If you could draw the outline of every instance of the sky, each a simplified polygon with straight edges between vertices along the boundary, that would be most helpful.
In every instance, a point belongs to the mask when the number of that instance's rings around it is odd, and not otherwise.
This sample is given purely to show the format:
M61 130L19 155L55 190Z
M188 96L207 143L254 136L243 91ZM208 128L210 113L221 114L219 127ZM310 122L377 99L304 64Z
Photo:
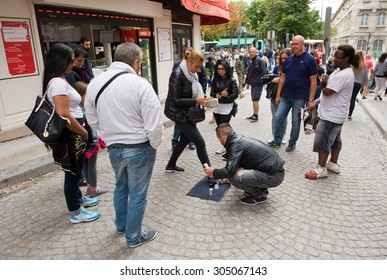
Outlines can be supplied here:
M344 0L315 0L313 4L310 6L314 9L318 10L320 13L321 16L321 10L323 11L322 15L323 15L322 19L324 22L325 18L325 11L328 6L332 7L332 15L335 13L343 1Z
M315 0L313 4L310 6L314 9L318 10L320 13L321 16L321 10L323 11L322 15L323 17L322 19L324 22L325 18L325 11L328 6L332 7L332 15L333 15L344 0ZM252 1L250 0L243 0L249 3ZM229 1L231 0L227 0Z

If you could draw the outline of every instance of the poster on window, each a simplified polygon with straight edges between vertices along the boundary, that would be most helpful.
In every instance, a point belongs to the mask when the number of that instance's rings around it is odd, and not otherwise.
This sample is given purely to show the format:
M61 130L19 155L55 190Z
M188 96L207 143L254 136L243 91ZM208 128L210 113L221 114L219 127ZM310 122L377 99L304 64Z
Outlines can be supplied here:
M0 17L0 34L2 43L0 46L0 61L1 65L5 65L8 67L0 67L0 79L12 78L39 74L38 72L36 59L31 32L31 27L29 19L17 18L8 18Z
M171 30L168 28L158 28L158 45L159 51L158 49L159 55L159 61L167 61L172 59L171 52Z

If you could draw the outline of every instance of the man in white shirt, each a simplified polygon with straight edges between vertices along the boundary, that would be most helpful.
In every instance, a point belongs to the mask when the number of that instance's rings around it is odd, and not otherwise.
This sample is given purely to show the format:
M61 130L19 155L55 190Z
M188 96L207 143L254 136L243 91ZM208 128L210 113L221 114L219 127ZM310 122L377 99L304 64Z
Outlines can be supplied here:
M337 69L329 76L324 74L320 85L322 90L321 101L318 109L318 113L320 120L316 127L313 151L318 153L318 163L316 168L304 174L306 178L314 180L328 177L328 171L336 173L340 173L340 167L337 163L340 151L342 147L341 134L342 126L346 119L348 114L354 83L354 74L351 65L357 67L358 61L355 57L355 51L351 45L339 45L334 55L334 64ZM330 159L328 163L327 161L330 154Z
M114 206L116 217L115 222L118 233L125 233L126 240L128 247L133 248L153 240L157 236L157 231L142 231L142 222L147 202L146 197L156 157L156 150L162 140L163 125L161 121L161 106L157 96L149 82L138 76L142 59L142 52L140 47L133 43L123 43L118 46L114 55L114 61L108 69L90 82L87 91L85 105L87 120L91 127L97 130L106 143L108 148L110 161L115 174ZM123 73L110 82L97 98L98 93L110 79L118 73Z

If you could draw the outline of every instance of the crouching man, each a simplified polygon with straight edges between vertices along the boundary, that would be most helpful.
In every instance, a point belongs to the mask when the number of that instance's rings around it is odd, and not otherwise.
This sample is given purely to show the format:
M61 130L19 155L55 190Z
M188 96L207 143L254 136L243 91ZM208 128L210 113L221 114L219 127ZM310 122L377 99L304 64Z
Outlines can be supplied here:
M216 133L220 142L226 149L226 156L227 162L225 167L218 169L211 167L206 167L205 172L208 176L212 176L216 179L224 179L235 187L244 191L245 197L241 199L241 203L248 205L254 205L266 202L266 197L268 193L268 188L272 188L281 184L284 179L285 171L283 167L285 162L274 150L261 141L251 138L246 137L233 131L232 127L227 123L222 123L216 129Z

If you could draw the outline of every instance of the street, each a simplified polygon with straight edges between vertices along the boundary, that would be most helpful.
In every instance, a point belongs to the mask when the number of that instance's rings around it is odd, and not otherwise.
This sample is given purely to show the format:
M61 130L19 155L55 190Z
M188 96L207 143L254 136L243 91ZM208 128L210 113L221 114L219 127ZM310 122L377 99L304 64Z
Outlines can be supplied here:
M339 160L341 174L330 173L328 178L315 181L305 179L303 174L316 166L318 156L312 151L313 135L305 135L302 130L295 151L291 153L285 152L285 144L277 151L285 161L285 180L279 187L271 189L266 203L249 207L240 203L242 192L231 187L220 202L207 201L185 195L205 175L196 154L187 148L177 162L186 172L178 174L167 174L164 170L171 153L171 138L174 126L167 127L164 132L164 140L158 152L148 197L148 202L143 225L145 229L158 230L158 236L154 241L134 249L127 248L124 236L116 233L112 200L114 187L114 176L106 150L98 155L98 184L110 191L101 196L101 203L92 209L101 211L101 218L94 222L74 225L70 223L63 192L63 172L57 170L18 185L16 191L0 196L0 260L49 260L53 259L68 260L119 260L224 259L307 260L312 259L335 260L343 259L382 260L387 257L387 188L387 144L379 130L361 106L357 102L352 121L345 122L342 132L343 146ZM271 138L271 116L269 102L263 95L260 104L259 122L252 123L244 118L251 115L252 105L249 93L242 99L237 99L240 113L230 121L234 129L244 135L257 138L265 142ZM208 110L206 120L198 125L205 139L212 166L223 167L224 161L215 152L220 146L215 134L215 124L208 124L212 114ZM287 141L291 126L288 117Z

